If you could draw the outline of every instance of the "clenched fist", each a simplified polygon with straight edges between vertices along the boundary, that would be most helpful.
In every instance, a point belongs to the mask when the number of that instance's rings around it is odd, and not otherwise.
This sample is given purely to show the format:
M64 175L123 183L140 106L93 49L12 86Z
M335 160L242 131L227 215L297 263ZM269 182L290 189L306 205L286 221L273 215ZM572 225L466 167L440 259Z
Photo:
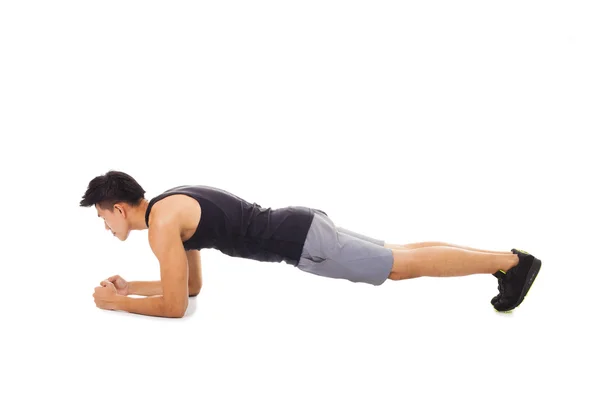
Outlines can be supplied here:
M112 283L115 287L117 291L118 294L121 295L127 296L129 293L129 283L119 275L115 275L107 279L107 281Z
M93 296L95 303L98 308L109 310L114 310L116 305L115 302L117 294L117 290L113 284L106 280L101 282L101 286L95 288Z

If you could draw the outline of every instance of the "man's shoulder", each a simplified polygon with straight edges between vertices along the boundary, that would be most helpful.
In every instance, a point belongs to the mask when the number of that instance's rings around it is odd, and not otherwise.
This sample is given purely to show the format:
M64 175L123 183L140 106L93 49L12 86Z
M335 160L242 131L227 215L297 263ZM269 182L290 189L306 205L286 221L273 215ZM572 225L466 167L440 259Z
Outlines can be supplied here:
M183 193L173 193L172 195L166 196L155 203L152 207L149 219L149 225L153 225L157 226L162 225L170 225L174 224L181 225L187 225L189 217L190 218L194 219L201 211L200 203L192 197Z

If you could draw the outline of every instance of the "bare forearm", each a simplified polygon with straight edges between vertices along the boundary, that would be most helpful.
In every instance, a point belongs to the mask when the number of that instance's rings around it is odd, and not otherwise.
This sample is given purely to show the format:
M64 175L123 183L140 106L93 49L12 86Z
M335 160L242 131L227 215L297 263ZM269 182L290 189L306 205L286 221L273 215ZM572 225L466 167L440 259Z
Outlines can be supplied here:
M133 295L147 296L151 296L162 295L162 288L161 281L131 281L128 285L128 294Z
M156 296L137 298L122 296L117 296L115 302L115 309L132 313L152 316L178 318L183 317L187 308L187 303L184 307L178 306L180 307L169 306L162 295L158 295Z
M132 281L128 283L128 294L130 295L151 296L162 295L162 286L161 281ZM189 296L195 296L199 294L201 288L201 284L196 283L194 284L188 284Z

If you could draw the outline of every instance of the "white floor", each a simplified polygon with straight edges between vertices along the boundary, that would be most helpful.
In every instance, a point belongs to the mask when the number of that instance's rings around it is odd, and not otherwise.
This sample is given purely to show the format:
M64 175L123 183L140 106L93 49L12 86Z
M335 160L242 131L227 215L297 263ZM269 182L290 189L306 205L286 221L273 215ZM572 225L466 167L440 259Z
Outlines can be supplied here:
M2 230L0 362L3 371L0 399L55 398L347 399L526 399L547 397L597 399L597 323L598 241L597 146L591 140L598 135L600 33L591 2L557 3L422 2L399 5L395 2L219 2L211 5L56 2L0 4L0 131L2 135ZM378 287L310 275L285 264L264 264L230 258L212 250L203 252L204 287L183 319L165 319L98 310L91 296L100 280L117 273L131 280L158 279L159 270L143 232L135 232L122 244L105 231L94 210L77 207L89 180L111 169L123 170L135 176L150 197L179 184L198 183L219 186L264 206L306 205L326 210L338 224L392 242L442 241L493 250L527 249L543 261L542 271L522 306L510 314L496 313L489 302L498 290L492 275L389 281Z

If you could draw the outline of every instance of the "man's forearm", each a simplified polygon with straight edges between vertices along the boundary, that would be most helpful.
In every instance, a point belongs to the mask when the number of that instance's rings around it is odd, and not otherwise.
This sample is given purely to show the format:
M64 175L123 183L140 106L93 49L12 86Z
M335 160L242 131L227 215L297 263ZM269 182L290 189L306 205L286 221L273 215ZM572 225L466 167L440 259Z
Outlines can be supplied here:
M162 295L140 298L136 298L118 295L115 299L115 309L128 312L152 316L178 318L184 316L187 306L175 308L167 305Z
M134 295L147 296L154 296L162 294L162 288L161 281L131 281L128 285L128 294Z
M132 281L128 283L128 294L130 295L151 296L162 295L162 286L161 281ZM195 296L199 294L201 288L196 285L192 286L188 284L189 296Z

